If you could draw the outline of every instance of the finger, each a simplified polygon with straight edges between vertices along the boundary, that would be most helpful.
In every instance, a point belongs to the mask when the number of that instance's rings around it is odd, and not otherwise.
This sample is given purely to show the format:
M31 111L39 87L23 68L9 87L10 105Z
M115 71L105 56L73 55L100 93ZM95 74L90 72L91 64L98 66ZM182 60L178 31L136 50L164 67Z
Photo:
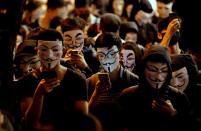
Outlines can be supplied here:
M54 78L49 78L45 80L46 83L50 83L58 80L55 76Z
M60 80L51 80L53 81L46 82L46 86L50 87L58 84L59 82L60 84Z
M45 89L46 93L47 93L51 92L54 88L59 86L61 84L59 83L54 83L56 84L49 85L47 86L46 84Z

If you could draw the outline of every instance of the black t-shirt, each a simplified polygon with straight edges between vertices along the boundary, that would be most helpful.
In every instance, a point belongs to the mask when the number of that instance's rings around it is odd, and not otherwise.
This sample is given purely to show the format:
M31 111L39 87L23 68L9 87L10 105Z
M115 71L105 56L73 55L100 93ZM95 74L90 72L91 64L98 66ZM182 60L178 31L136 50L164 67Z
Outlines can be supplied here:
M75 111L73 108L74 106L74 102L80 100L87 101L87 91L86 80L80 75L74 71L70 69L68 69L64 77L59 86L54 88L54 90L44 96L43 107L41 118L41 122L46 123L54 123L61 117L63 113L71 113ZM21 86L19 90L19 94L21 99L25 98L26 97L33 97L36 88L41 79L40 75L40 71L39 73L36 77L35 73L32 73L20 80L20 84Z

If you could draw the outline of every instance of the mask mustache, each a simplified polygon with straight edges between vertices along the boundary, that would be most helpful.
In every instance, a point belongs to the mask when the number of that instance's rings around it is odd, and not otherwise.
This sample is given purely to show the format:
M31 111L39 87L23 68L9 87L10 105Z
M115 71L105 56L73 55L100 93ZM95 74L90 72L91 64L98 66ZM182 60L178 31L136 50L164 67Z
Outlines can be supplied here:
M49 58L45 59L44 60L44 61L49 62L55 61L53 59Z
M159 84L165 82L158 79L156 80L153 79L149 79L153 82Z
M163 81L156 79L158 80L154 80L154 82L159 83L163 82Z
M126 68L131 68L135 67L135 64L133 64L129 66L124 65L126 66L122 65Z
M83 41L82 43L80 43L77 45L75 45L71 46L67 45L68 48L73 49L81 48L82 46L83 45L84 45Z
M103 63L104 66L108 66L113 64L117 61L112 62L110 63L111 62Z

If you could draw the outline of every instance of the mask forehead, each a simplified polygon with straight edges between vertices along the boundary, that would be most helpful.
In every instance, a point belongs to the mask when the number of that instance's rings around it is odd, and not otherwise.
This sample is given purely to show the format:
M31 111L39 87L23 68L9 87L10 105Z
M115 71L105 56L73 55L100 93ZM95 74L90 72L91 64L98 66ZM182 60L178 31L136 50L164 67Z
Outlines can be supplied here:
M187 71L186 67L183 67L183 68L176 70L172 72L173 77L178 76L176 75L183 74L188 75L187 72Z
M53 48L51 47L56 46L62 47L62 41L57 40L59 41L48 41L42 40L38 40L38 46L37 47L45 46L49 48Z
M71 36L69 37L75 38L79 35L84 35L83 31L78 29L76 30L72 30L64 32L64 36L63 34L64 40L65 38Z
M188 72L186 68L187 67L184 67L180 69L175 71L172 73L171 86L172 86L183 92L187 87L189 82L189 77Z
M121 52L121 54L125 60L126 59L129 57L134 57L135 59L135 55L133 50L122 49Z

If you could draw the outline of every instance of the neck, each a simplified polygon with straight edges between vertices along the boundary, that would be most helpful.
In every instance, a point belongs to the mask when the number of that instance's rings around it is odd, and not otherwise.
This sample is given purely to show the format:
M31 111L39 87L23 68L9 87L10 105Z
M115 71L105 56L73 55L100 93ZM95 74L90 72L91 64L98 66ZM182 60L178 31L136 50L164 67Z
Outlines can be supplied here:
M60 65L56 65L55 67L50 69L44 66L42 66L40 67L40 71L51 71L55 70L56 71L60 69Z
M120 66L119 64L116 69L112 71L109 75L110 75L110 79L112 80L116 80L119 76Z

